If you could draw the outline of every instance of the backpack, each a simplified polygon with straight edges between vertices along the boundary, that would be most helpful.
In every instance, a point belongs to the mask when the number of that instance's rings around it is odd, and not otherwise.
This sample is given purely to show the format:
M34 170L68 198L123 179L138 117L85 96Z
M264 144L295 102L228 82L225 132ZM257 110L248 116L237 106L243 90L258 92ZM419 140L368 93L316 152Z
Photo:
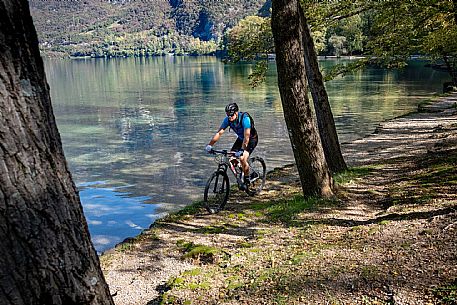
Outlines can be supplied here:
M254 130L255 133L254 120L251 115L247 112L243 112L240 119L241 123L243 120L245 115L247 115L249 117L251 125L251 130Z
M243 120L245 115L247 115L249 117L251 125L251 137L257 136L257 134L256 130L254 126L254 120L251 115L247 112L243 112L240 118L241 123L242 121Z

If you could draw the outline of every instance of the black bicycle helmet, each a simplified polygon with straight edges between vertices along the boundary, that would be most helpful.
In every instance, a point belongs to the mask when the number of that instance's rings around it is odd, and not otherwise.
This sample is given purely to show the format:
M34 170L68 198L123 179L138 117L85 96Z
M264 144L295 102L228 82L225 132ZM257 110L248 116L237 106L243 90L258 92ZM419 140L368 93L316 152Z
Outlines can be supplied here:
M225 111L227 115L232 116L233 116L234 113L239 111L238 105L235 103L231 103L229 104L225 107Z

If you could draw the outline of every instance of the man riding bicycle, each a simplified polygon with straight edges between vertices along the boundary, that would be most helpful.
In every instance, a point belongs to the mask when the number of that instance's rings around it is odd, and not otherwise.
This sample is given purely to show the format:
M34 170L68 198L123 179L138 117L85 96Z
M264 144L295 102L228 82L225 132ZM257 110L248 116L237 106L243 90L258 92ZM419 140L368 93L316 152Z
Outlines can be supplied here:
M258 136L255 128L254 128L252 119L247 112L239 112L239 106L235 103L230 103L225 108L226 115L217 133L213 137L206 147L206 151L209 153L213 150L213 145L217 142L228 126L237 134L237 138L232 147L231 151L235 152L235 156L240 158L241 166L243 171L244 181L244 185L240 186L244 189L249 182L249 170L248 159L257 145L258 141Z

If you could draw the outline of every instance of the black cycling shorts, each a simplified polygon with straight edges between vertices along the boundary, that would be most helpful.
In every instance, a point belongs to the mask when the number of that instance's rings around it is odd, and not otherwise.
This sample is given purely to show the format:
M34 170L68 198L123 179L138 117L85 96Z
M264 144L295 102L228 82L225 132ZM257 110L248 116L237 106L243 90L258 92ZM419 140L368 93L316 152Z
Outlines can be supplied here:
M250 137L250 138L247 149L245 150L251 154L252 154L253 150L254 150L258 143L258 137L256 136L254 137ZM231 149L231 151L239 151L242 147L242 142L244 141L239 138L237 138L237 139L234 143Z

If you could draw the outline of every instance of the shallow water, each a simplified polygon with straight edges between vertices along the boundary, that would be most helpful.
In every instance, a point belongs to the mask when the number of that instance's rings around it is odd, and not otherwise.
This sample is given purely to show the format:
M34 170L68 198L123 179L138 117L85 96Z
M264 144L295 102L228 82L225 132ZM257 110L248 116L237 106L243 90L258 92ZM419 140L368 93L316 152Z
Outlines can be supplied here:
M283 115L277 85L275 68L272 64L265 84L255 89L250 88L247 77L253 67L248 64L225 65L213 57L158 57L152 58L65 60L46 60L45 64L54 110L70 169L80 191L81 200L95 247L101 253L127 237L136 235L163 214L180 208L194 200L201 199L205 181L216 165L204 152L204 148L224 118L224 106L233 100L239 103L241 111L248 111L253 115L260 138L256 153L265 159L269 169L292 162L293 158ZM403 71L386 71L382 69L368 69L326 83L341 143L372 133L378 123L413 110L420 101L441 90L442 83L448 79L447 74L422 67L422 63L416 62ZM216 147L229 148L235 139L234 134L226 132ZM323 61L322 66L334 64L334 61Z

